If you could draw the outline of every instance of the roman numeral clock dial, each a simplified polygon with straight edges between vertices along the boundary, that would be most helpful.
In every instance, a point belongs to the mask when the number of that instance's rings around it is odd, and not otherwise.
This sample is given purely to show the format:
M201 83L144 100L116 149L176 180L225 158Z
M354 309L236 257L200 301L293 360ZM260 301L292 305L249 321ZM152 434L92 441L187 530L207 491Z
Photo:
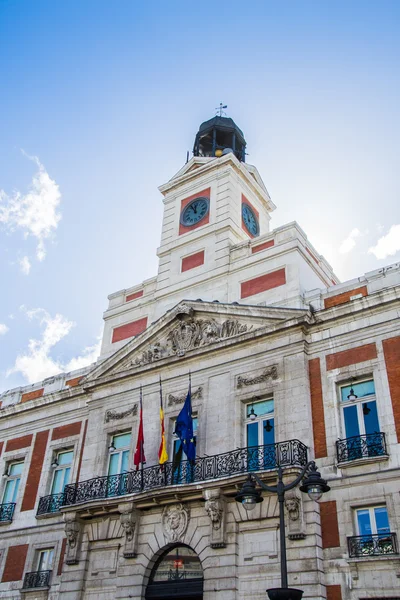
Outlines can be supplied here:
M180 219L180 223L184 226L189 227L200 222L207 214L209 210L209 199L205 197L199 197L194 199L189 203L186 206L182 211Z

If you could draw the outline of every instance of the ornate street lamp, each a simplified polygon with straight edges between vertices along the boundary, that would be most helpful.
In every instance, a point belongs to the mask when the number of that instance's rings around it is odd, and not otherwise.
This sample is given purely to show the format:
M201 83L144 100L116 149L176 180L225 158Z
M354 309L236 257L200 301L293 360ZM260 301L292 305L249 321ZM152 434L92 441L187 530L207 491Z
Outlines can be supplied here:
M319 472L314 461L310 461L302 470L296 479L290 483L285 485L283 482L283 470L279 465L278 470L278 481L276 486L270 486L264 483L255 473L249 474L248 478L243 485L241 491L235 496L235 500L241 503L247 511L253 510L257 504L263 501L262 495L256 487L255 482L264 490L277 494L279 503L280 537L281 588L268 589L267 592L270 600L301 600L303 591L298 589L288 587L286 548L284 510L284 498L285 492L295 487L303 480L300 490L307 493L312 500L319 501L323 494L331 489L330 488Z

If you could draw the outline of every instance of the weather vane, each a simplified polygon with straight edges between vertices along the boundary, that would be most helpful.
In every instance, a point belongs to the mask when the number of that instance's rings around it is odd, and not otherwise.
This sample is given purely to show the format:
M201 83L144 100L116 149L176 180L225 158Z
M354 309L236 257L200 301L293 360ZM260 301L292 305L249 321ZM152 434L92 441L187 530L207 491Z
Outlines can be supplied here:
M221 101L219 107L215 108L216 111L219 112L219 116L221 117L227 114L223 111L229 106L223 104Z

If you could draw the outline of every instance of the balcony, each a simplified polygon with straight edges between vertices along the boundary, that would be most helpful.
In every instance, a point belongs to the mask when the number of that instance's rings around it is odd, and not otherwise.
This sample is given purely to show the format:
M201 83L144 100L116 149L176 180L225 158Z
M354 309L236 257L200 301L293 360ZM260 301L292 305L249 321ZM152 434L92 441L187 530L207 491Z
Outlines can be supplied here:
M41 571L29 572L25 574L23 585L22 589L25 590L35 588L48 588L50 585L50 579L52 571L48 570L46 571Z
M49 514L54 513L58 513L63 502L64 498L64 493L60 493L56 494L50 495L40 498L37 513L37 515Z
M8 523L12 522L14 512L16 504L17 503L2 503L4 504L0 504L0 523Z
M52 512L51 508L58 504L58 508L96 500L123 496L178 485L185 485L229 477L252 471L266 471L275 469L279 466L284 467L302 467L306 465L308 459L306 446L298 440L291 440L270 445L241 448L222 454L211 456L197 457L194 462L184 461L177 463L173 462L147 467L142 470L128 472L116 475L97 477L86 481L67 485L61 499L48 496L40 499L37 515L47 514Z
M336 443L337 457L338 463L344 463L366 458L379 457L388 457L386 446L385 433L381 432L376 433L361 435L343 439L339 439Z
M348 545L349 557L353 558L356 557L362 557L388 555L394 555L398 554L396 533L388 533L384 534L379 534L348 537Z

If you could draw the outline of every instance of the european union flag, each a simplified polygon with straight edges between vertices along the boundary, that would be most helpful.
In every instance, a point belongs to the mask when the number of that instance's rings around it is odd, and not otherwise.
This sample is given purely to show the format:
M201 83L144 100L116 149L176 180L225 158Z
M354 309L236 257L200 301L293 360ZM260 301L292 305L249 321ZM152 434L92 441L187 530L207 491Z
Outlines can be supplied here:
M192 405L191 407L191 385L189 385L188 393L184 405L177 418L175 428L175 433L181 441L183 451L184 451L189 461L194 461L196 456L196 447L193 432Z

